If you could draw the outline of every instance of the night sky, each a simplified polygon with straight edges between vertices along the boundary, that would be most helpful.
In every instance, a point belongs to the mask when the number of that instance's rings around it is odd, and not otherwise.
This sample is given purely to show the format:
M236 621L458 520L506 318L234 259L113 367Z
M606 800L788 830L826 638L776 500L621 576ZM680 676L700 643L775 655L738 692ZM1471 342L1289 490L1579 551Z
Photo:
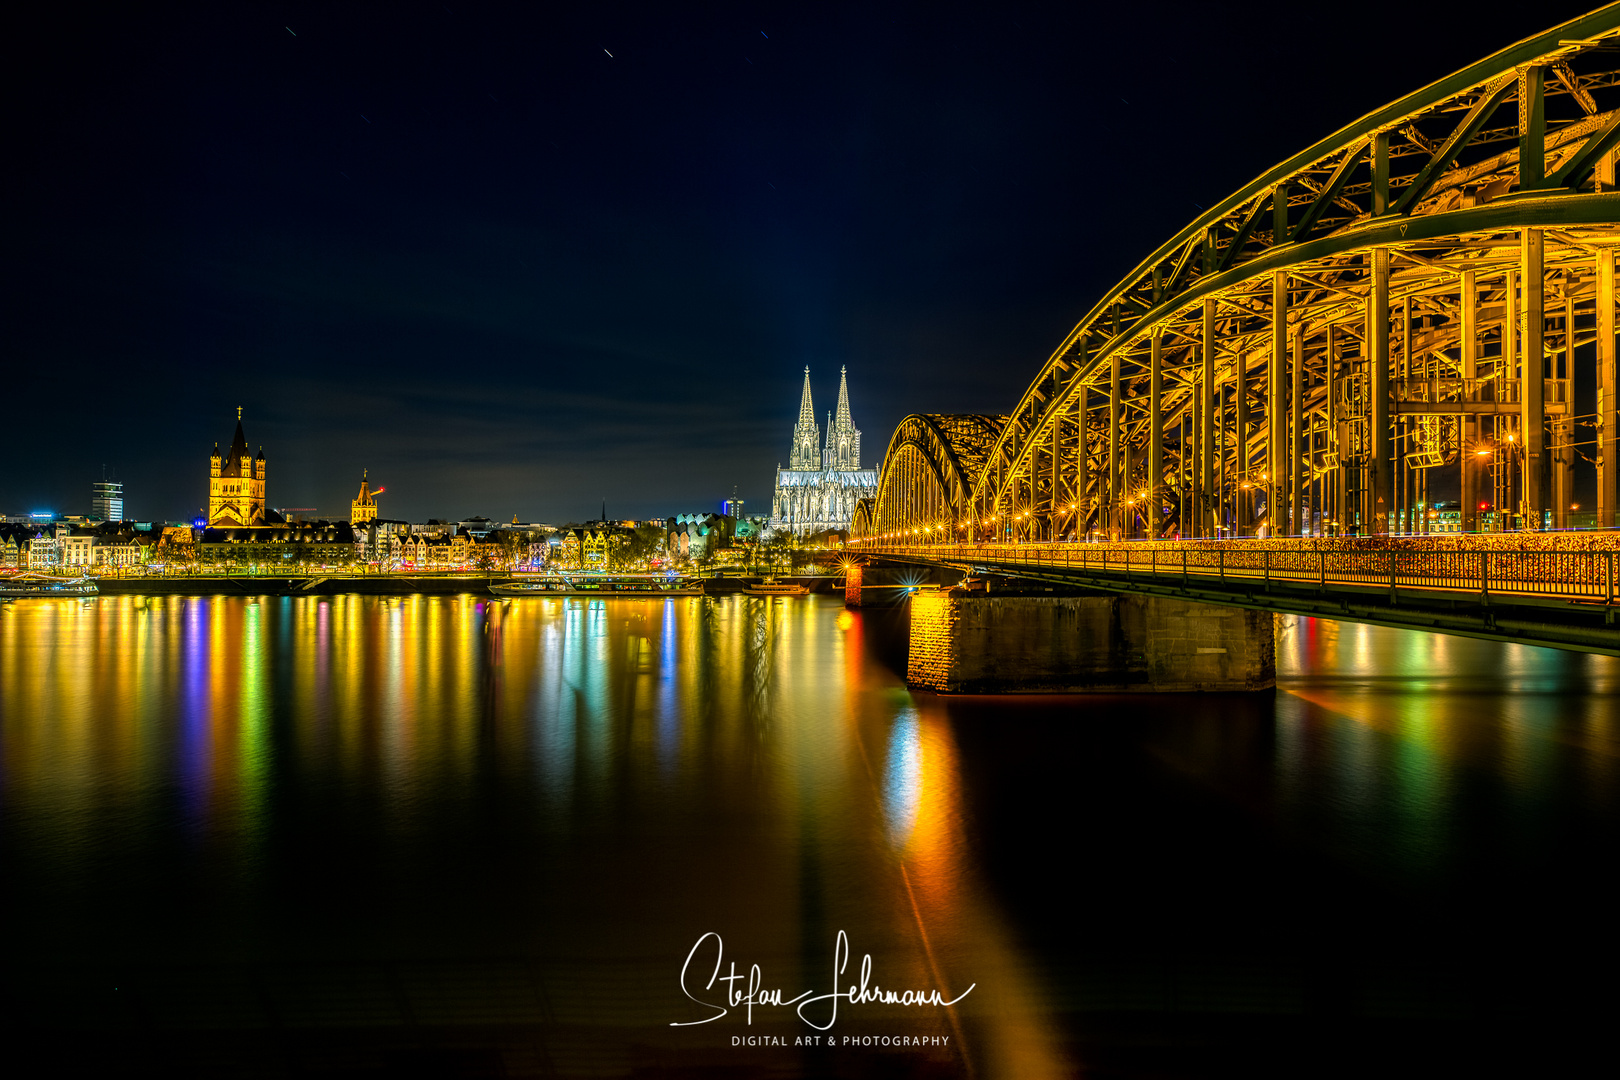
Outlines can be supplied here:
M229 440L240 404L250 444L266 448L270 504L345 516L363 467L384 486L383 516L560 521L657 515L713 508L736 487L753 512L768 512L773 468L786 459L804 365L811 366L819 418L834 405L839 365L847 365L865 465L876 464L897 421L909 411L1006 411L1065 332L1123 273L1207 206L1314 139L1469 62L1596 5L1558 3L1460 6L1453 2L1400 4L1398 17L1290 4L931 5L719 5L215 4L158 11L56 4L8 27L5 62L4 385L9 433L0 462L0 512L88 513L89 485L105 467L125 482L128 517L186 519L205 502L207 452Z

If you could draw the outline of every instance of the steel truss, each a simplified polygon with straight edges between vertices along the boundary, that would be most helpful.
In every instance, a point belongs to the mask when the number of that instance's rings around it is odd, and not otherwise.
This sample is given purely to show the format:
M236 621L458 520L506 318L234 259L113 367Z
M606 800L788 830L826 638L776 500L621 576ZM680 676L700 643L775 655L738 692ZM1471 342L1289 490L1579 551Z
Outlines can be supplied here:
M1614 525L1620 456L1616 454L1615 250L1620 244L1620 194L1615 191L1615 149L1620 146L1620 4L1612 4L1513 46L1370 114L1261 175L1159 247L1088 313L1052 354L1008 418L908 417L891 442L876 501L857 523L857 535L882 537L946 525L958 538L1051 540L1095 534L1113 537L1424 532L1428 477L1447 468L1459 476L1465 530L1476 529L1479 503L1538 528L1547 509L1564 525L1576 452L1599 463L1599 523ZM986 445L966 453L939 422L972 419L995 428ZM1596 414L1576 415L1576 366L1596 371Z
M962 414L916 414L906 417L897 428L886 451L877 496L858 505L852 530L856 536L889 533L945 539L955 536L953 531L968 514L975 480L981 473L1007 419L1002 416Z

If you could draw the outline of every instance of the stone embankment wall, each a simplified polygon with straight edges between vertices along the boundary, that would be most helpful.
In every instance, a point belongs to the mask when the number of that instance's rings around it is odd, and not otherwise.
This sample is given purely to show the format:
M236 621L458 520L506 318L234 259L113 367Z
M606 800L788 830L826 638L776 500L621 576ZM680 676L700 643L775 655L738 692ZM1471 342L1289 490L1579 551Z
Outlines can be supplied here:
M390 575L359 577L279 577L247 575L213 577L195 576L136 578L98 578L98 586L102 595L307 595L328 596L349 593L368 595L447 595L470 593L489 596L488 586L508 579L495 577L409 577Z

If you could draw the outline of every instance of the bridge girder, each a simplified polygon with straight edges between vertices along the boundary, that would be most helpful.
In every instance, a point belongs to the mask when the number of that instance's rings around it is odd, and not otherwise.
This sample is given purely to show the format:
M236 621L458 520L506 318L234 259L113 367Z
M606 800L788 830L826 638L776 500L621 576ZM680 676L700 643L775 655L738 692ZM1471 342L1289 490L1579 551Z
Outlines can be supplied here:
M1572 474L1576 348L1599 369L1600 513L1612 524L1617 502L1614 252L1620 245L1620 195L1613 190L1620 107L1620 4L1612 4L1518 43L1369 114L1260 175L1159 247L1092 308L1052 353L1000 430L952 523L1005 536L1048 540L1078 533L1211 535L1265 526L1280 534L1312 528L1380 532L1411 522L1426 493L1427 469L1456 465L1464 492L1489 483L1492 504L1520 502L1536 524ZM1476 447L1506 458L1511 435L1523 458L1469 478ZM925 508L881 507L873 518L920 520ZM1539 379L1524 357L1541 358Z
M892 436L884 457L877 495L858 506L852 531L858 536L871 536L904 531L954 529L970 503L973 481L982 471L986 457L1000 432L1006 417L969 414L915 414L905 417Z

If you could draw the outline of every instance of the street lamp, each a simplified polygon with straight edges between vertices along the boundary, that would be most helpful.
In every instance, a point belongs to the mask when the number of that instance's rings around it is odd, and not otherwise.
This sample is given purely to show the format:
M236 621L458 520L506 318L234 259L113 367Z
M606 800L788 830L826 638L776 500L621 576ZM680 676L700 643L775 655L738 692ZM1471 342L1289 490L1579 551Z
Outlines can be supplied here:
M1510 467L1518 463L1520 447L1514 434L1508 434L1504 440L1507 445L1508 463ZM1477 457L1486 458L1494 456L1496 448L1486 447L1475 451ZM1502 508L1499 503L1497 507L1498 513L1498 531L1506 531L1509 523L1501 519ZM1528 526L1528 516L1522 504L1523 495L1521 490L1521 500L1520 511ZM1539 528L1540 522L1535 524Z

